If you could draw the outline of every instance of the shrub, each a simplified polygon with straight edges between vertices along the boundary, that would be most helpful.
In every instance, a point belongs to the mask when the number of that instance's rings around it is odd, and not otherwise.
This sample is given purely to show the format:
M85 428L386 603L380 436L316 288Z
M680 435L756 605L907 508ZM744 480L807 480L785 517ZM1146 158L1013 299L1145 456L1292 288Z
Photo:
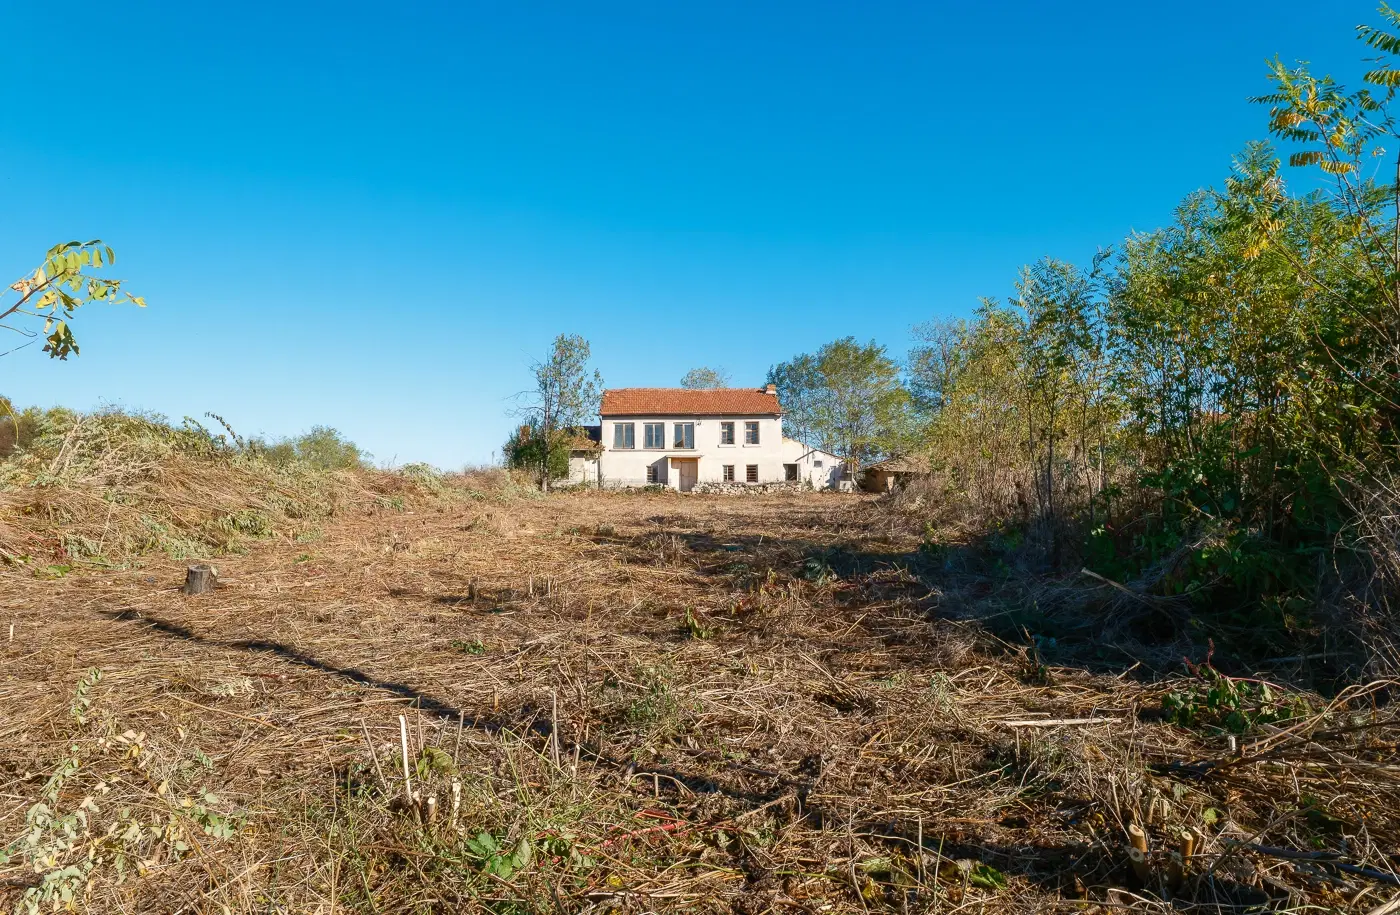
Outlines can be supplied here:
M320 470L338 470L359 469L367 466L370 455L360 449L334 428L317 425L303 435L260 446L263 453L276 464L285 465L298 460Z

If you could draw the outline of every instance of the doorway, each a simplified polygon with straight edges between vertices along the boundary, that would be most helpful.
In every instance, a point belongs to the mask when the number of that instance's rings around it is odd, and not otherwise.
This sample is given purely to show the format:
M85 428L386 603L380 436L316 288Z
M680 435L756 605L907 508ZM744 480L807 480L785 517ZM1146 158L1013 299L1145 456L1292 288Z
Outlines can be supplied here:
M694 459L688 460L674 460L673 462L678 472L678 489L683 492L693 491L698 479L698 460Z

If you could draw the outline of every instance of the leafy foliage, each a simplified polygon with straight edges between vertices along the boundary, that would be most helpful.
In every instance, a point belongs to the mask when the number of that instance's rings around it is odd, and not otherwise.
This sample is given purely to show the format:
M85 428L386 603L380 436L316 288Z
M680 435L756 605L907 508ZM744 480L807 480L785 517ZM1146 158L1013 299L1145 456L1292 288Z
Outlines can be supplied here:
M1294 147L1287 163L1319 173L1321 190L1290 193L1278 154L1265 142L1248 144L1221 185L1186 197L1169 226L1131 236L1081 269L1049 258L1023 270L1010 300L987 300L970 321L919 327L907 370L923 426L922 443L935 462L950 500L988 530L1014 525L1026 531L1024 558L1057 569L1080 563L1158 594L1183 595L1216 637L1271 650L1318 632L1328 621L1318 614L1330 596L1351 592L1344 630L1372 648L1367 662L1379 669L1400 669L1400 648L1382 634L1397 623L1389 601L1400 585L1400 551L1394 550L1400 417L1400 154L1400 128L1388 112L1400 80L1395 68L1400 14L1382 6L1383 28L1361 27L1357 37L1381 56L1356 90L1300 66L1271 65L1268 128L1275 138ZM1379 170L1372 164L1384 155L1393 165Z
M689 370L682 378L680 383L683 388L694 389L714 389L727 387L730 382L730 376L724 369L720 369L703 366Z
M538 475L543 467L549 481L567 478L569 471L570 437L563 432L553 435L546 448L546 435L534 422L515 429L503 446L504 463L508 468L531 471Z
M508 847L499 839L488 832L481 832L476 837L466 839L464 843L468 852L479 860L484 873L508 881L512 876L528 867L533 860L534 850L528 838L522 838L512 847Z
M554 473L560 443L571 436L571 429L581 425L597 413L602 391L601 373L587 369L592 352L589 343L581 336L562 334L556 337L546 358L531 365L536 389L523 395L525 401L520 410L531 430L532 440L538 439L542 446L528 452L542 489L547 491L552 480L558 478Z
M29 275L12 284L9 288L18 298L7 306L0 300L0 326L26 337L36 338L42 336L45 342L43 349L52 358L66 360L70 354L77 355L80 351L70 325L78 309L91 302L130 303L144 308L144 299L123 292L122 281L98 276L93 272L113 263L115 259L112 249L98 240L86 242L73 241L57 245L48 251L42 264ZM33 325L42 322L42 331L34 330Z
M286 464L296 461L321 470L339 470L358 469L367 465L370 456L332 427L318 425L302 435L282 440L270 445L262 445L269 458L277 463Z
M1189 687L1168 692L1162 699L1162 711L1167 720L1184 727L1213 727L1242 735L1258 725L1286 721L1309 714L1312 710L1305 700L1287 694L1267 682L1227 677L1207 665L1196 669L1197 676Z
M902 381L899 367L882 346L874 342L861 345L851 336L825 345L813 354L803 354L770 369L767 381L779 389L785 411L784 424L793 437L861 464L899 450L906 443L910 419L910 396Z

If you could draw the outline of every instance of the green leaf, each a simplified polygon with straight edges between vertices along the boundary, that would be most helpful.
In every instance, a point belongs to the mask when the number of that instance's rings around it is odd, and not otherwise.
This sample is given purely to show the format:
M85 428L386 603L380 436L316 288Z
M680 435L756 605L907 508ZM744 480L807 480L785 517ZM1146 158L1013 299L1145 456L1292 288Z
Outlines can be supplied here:
M971 885L989 889L1004 889L1008 884L1006 877L998 870L986 864L978 864L971 871L967 880Z
M533 859L533 849L531 844L527 838L521 838L510 858L516 870L522 870L529 866Z

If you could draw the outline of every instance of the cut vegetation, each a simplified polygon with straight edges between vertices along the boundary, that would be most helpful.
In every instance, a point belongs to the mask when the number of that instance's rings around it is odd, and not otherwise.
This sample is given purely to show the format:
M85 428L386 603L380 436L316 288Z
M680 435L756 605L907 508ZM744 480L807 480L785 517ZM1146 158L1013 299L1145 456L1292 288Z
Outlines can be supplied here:
M1385 684L1300 690L1309 661L1287 657L1255 670L1236 669L1181 627L1173 645L1192 660L1137 650L1134 640L1166 624L1109 585L1087 578L1049 590L1005 569L986 546L930 545L919 515L868 497L822 494L730 498L641 493L529 494L502 475L450 476L283 468L227 442L193 448L165 444L101 451L79 430L25 483L7 484L0 622L0 892L22 912L67 904L84 911L907 912L1165 909L1365 911L1396 894L1400 825L1399 725ZM213 561L221 584L196 598L178 590L193 559Z

